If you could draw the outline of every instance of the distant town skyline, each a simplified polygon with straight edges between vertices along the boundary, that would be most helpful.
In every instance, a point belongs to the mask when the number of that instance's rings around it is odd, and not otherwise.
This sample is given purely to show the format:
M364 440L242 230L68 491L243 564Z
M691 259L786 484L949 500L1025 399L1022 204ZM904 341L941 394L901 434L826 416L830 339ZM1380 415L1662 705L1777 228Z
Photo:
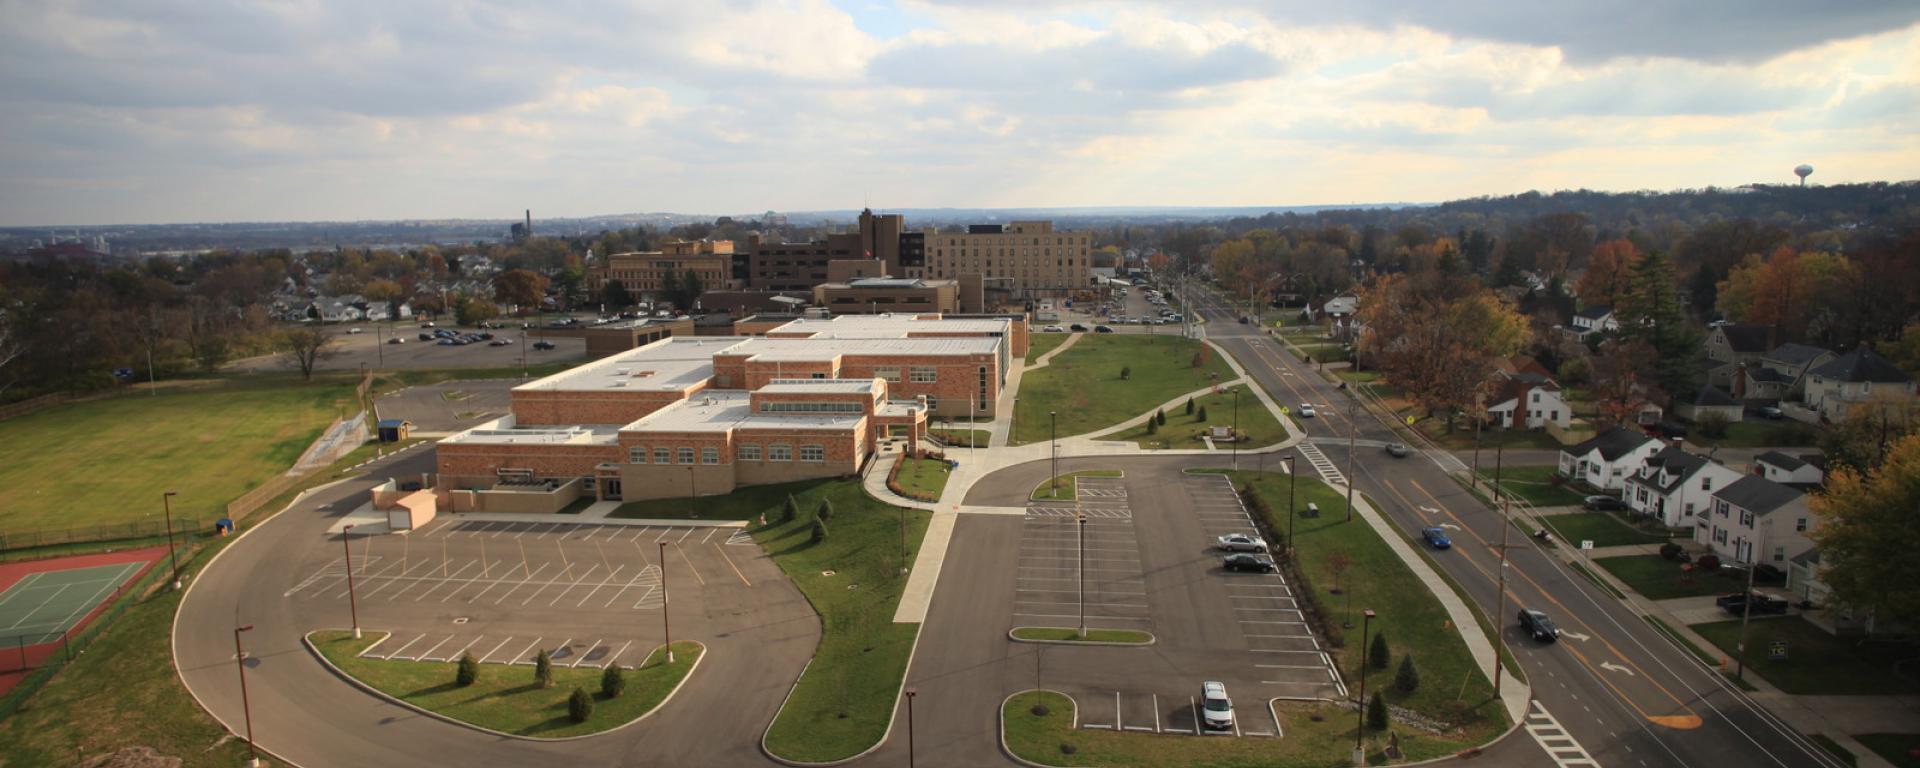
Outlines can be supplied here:
M1845 2L1815 6L1718 0L1620 13L1612 4L1583 0L1515 7L1480 2L1457 7L1379 0L1344 5L960 0L746 0L721 7L675 3L539 5L481 2L373 3L267 6L43 1L12 8L0 45L0 226L205 222L509 218L532 206L536 219L651 211L722 214L778 210L1123 206L1310 206L1418 202L1563 189L1634 190L1796 182L1793 167L1811 163L1815 185L1920 177L1920 5Z

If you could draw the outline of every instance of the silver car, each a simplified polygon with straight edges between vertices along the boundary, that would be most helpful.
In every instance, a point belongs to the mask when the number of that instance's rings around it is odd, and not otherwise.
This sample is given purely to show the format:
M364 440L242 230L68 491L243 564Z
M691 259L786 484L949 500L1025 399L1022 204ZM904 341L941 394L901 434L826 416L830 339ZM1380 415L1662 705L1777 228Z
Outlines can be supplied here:
M1231 700L1228 696L1223 683L1216 681L1205 681L1203 685L1201 700L1204 726L1211 730L1227 730L1234 728L1234 716Z
M1241 533L1218 536L1216 542L1216 547L1221 550L1239 552L1257 552L1264 553L1268 551L1267 543L1256 537Z

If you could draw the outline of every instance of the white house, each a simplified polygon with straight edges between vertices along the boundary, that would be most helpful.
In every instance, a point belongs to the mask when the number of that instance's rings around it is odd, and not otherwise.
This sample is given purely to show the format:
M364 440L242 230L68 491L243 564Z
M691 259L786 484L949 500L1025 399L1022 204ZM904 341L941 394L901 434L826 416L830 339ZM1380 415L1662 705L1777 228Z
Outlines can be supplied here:
M1830 420L1844 419L1849 408L1873 400L1912 398L1915 394L1915 383L1907 374L1875 351L1863 345L1852 352L1808 369L1804 397L1805 406Z
M1330 335L1336 338L1351 338L1357 320L1356 316L1359 300L1357 296L1350 294L1344 294L1331 299L1324 303L1323 310L1330 325L1329 330Z
M317 320L323 323L340 323L366 320L366 315L356 303L360 301L359 296L344 296L342 297L323 297L315 300L308 307L305 314L308 319Z
M1569 427L1572 416L1571 409L1565 401L1558 385L1551 380L1534 374L1520 373L1507 378L1492 399L1496 402L1487 408L1487 418L1498 427L1511 428L1522 424L1529 429L1538 429L1550 422L1562 428Z
M1605 491L1623 491L1626 478L1663 447L1661 442L1633 429L1615 426L1586 441L1560 449L1559 474L1573 480L1582 481L1595 488Z
M1811 485L1820 485L1823 481L1823 472L1821 468L1794 456L1778 451L1768 451L1754 457L1753 474L1781 484L1806 486Z
M1796 399L1803 395L1806 373L1812 368L1832 360L1835 356L1832 352L1805 344L1787 343L1776 347L1761 357L1758 365L1747 363L1735 364L1742 376L1733 380L1733 395L1737 398L1750 401L1776 402L1785 399Z
M1766 562L1785 572L1789 567L1789 561L1814 547L1807 535L1818 522L1807 505L1805 494L1794 488L1754 475L1747 475L1714 493L1712 511L1697 517L1694 539L1706 545L1725 561L1745 563Z
M1634 511L1659 518L1668 527L1692 526L1697 517L1711 509L1712 493L1744 477L1741 473L1696 454L1687 452L1677 447L1667 447L1647 459L1640 469L1625 480L1625 500Z
M1576 333L1582 335L1598 332L1614 332L1619 330L1619 324L1611 307L1605 306L1590 306L1575 313L1572 319L1572 326Z
M1685 400L1676 398L1675 411L1680 417L1695 421L1710 416L1716 416L1729 423L1742 421L1744 411L1742 404L1731 396L1712 385L1706 385L1701 388L1692 399Z
M1742 365L1756 368L1771 346L1770 341L1774 334L1771 326L1754 324L1720 323L1712 328L1702 342L1709 362L1708 384L1734 390Z

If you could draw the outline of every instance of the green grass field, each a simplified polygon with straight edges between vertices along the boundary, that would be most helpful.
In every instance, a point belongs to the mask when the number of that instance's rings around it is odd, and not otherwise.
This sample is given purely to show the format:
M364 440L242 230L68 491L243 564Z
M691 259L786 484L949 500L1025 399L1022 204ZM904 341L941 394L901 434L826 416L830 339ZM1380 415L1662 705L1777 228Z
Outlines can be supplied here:
M1422 681L1433 681L1408 694L1393 689L1394 668L1367 671L1368 690L1385 690L1389 702L1465 726L1471 742L1483 741L1505 728L1505 713L1493 695L1491 681L1479 670L1447 614L1427 588L1369 526L1357 519L1345 523L1343 496L1316 478L1298 477L1297 504L1301 510L1311 501L1323 509L1322 517L1294 520L1297 556L1317 599L1338 626L1350 596L1332 593L1336 583L1329 555L1341 552L1352 561L1340 580L1350 593L1354 625L1343 647L1330 650L1350 687L1355 687L1360 669L1360 612L1366 608L1377 612L1372 629L1386 634L1394 666L1403 654L1412 653ZM1288 476L1281 472L1228 471L1236 487L1252 481L1275 513L1267 523L1278 537L1284 537Z
M1585 498L1582 494L1565 485L1553 482L1557 477L1557 467L1549 466L1501 467L1500 485L1509 493L1537 507L1580 505ZM1482 480L1491 484L1493 477L1493 471L1483 463L1481 471Z
M1544 516L1540 519L1550 526L1556 536L1569 546L1578 546L1581 541L1590 540L1598 547L1644 544L1658 544L1670 541L1667 537L1650 534L1637 530L1605 512L1581 512Z
M1595 562L1643 596L1655 600L1735 593L1743 591L1746 585L1745 575L1725 570L1705 571L1701 570L1681 571L1682 564L1664 559L1657 555L1631 555L1595 559Z
M1149 435L1145 423L1114 435L1110 439L1135 442L1143 448L1205 448L1205 443L1199 438L1212 427L1231 426L1235 423L1235 391L1239 392L1238 433L1243 437L1242 448L1248 448L1274 444L1286 439L1287 431L1271 414L1257 396L1242 387L1232 387L1217 393L1195 399L1195 415L1185 415L1184 408L1171 409L1167 414L1167 423L1159 428L1156 434ZM1202 407L1206 408L1208 420L1204 422L1196 420ZM1224 443L1216 447L1227 451L1232 444Z
M1718 438L1708 438L1697 427L1689 433L1687 441L1698 445L1735 448L1774 447L1801 447L1817 445L1819 432L1814 426L1788 420L1775 421L1745 421L1729 424L1725 435Z
M1747 663L1747 674L1757 673L1785 693L1801 695L1865 695L1910 696L1920 693L1920 683L1892 672L1896 664L1920 658L1920 650L1910 644L1897 642L1862 642L1855 638L1832 636L1798 616L1774 618L1754 618L1750 623ZM1740 620L1734 620L1691 625L1692 629L1719 648L1729 658L1735 658L1740 638ZM1788 642L1788 659L1777 661L1767 658L1771 643L1776 640Z
M232 499L289 468L341 409L354 413L352 382L342 379L304 383L290 376L257 376L165 387L157 396L131 396L60 406L0 423L0 506L8 529L78 527L162 518L161 491L178 491L172 502L174 518L191 518L210 528Z
M1021 385L1012 443L1021 444L1047 440L1050 434L1049 412L1058 413L1058 435L1062 437L1096 431L1144 413L1179 395L1204 388L1211 382L1235 379L1232 369L1210 348L1198 341L1163 335L1105 334L1089 335L1058 356L1048 366L1025 374ZM1194 358L1205 348L1207 361L1197 368L1192 365ZM1123 367L1130 368L1130 377L1123 381L1120 376Z
M911 495L938 500L950 476L947 463L943 460L906 458L895 478L899 485Z
M892 622L907 577L901 574L901 521L906 529L906 562L912 562L930 517L927 512L890 506L868 497L857 480L817 480L777 485L747 487L727 495L699 499L703 519L757 520L764 513L769 525L750 529L753 536L804 594L821 617L823 635L812 662L767 735L768 748L785 759L820 763L848 757L876 743L884 735L919 626ZM829 499L835 511L823 543L809 542L814 512L821 498ZM655 517L660 514L648 506L678 500L624 505L616 516ZM790 493L798 503L800 513L792 523L781 523L781 509Z
M1073 334L1065 333L1030 333L1029 338L1029 349L1024 359L1027 364L1031 364L1050 351L1064 343Z
M692 669L705 647L696 642L674 642L675 661L666 664L664 649L655 649L642 665L626 672L626 691L617 699L600 695L601 669L554 667L554 686L543 689L533 685L533 666L480 664L480 679L465 689L454 684L455 663L357 658L358 654L386 635L373 632L356 641L349 631L327 630L309 634L309 641L337 668L370 687L424 709L488 729L530 737L561 738L603 732L626 724L656 709ZM567 699L576 687L586 689L595 700L593 715L584 723L573 723L568 716Z
M957 429L933 428L928 431L947 445L949 450L982 449L989 447L991 434L990 430L974 429Z
M1920 768L1920 756L1915 755L1920 752L1920 734L1899 734L1866 734L1854 735L1855 739L1898 768Z

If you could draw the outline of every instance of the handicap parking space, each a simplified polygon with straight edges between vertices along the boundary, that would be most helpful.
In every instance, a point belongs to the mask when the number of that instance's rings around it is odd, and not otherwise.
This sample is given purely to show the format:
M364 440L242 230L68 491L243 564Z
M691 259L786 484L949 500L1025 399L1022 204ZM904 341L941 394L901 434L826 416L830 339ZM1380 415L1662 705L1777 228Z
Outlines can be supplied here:
M1197 681L1193 691L1155 691L1082 688L1065 691L1075 700L1080 728L1094 730L1111 730L1206 737L1213 736L1252 738L1271 738L1282 734L1265 697L1234 698L1235 726L1231 729L1211 729L1204 727L1200 713Z

